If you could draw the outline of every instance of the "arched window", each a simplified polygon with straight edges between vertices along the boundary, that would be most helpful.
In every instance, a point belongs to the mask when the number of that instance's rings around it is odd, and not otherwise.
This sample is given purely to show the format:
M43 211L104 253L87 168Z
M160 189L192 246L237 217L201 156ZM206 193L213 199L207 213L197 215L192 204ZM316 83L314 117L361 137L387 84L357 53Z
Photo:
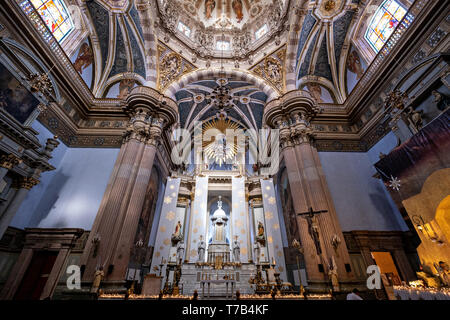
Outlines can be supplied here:
M386 42L406 13L406 9L400 5L397 1L393 0L386 0L378 9L371 21L366 31L365 38L376 52L380 50Z
M58 42L61 42L68 34L74 30L74 24L71 18L66 6L62 0L29 0L40 15Z

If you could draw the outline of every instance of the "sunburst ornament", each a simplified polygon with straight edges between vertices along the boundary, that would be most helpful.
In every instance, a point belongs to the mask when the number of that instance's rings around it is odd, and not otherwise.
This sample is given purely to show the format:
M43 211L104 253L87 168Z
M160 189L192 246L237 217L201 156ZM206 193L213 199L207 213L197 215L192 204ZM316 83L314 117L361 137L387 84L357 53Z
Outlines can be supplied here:
M397 179L399 178L393 177L391 174L391 180L389 182L389 187L390 187L395 190L398 191L401 186L401 180Z
M238 138L234 137L233 141L228 141L226 135L227 130L236 130L240 128L238 124L224 117L220 117L219 119L214 119L205 123L203 126L203 137L208 130L216 131L216 135L212 137L212 141L203 141L203 150L207 160L212 160L220 166L228 161L233 161L237 153L237 139Z

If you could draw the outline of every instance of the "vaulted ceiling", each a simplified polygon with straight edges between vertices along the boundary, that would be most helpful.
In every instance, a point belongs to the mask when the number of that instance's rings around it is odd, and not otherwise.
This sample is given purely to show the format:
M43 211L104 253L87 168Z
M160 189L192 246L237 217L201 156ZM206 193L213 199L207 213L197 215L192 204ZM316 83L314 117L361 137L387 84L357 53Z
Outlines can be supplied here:
M232 108L226 112L228 117L241 124L243 127L256 129L262 127L262 121L264 106L268 96L253 84L232 78L226 79L227 86L230 88L230 95L232 99ZM176 93L176 97L179 108L181 128L192 129L194 121L207 120L212 117L215 117L218 111L211 107L211 99L209 97L213 91L218 85L218 78L207 79L190 83L185 86Z
M65 129L58 133L70 143L88 145L102 135L102 142L94 145L115 146L126 123L126 116L122 110L123 100L134 86L141 85L153 87L178 102L180 125L188 128L195 119L205 119L214 115L206 98L223 70L232 88L234 104L229 116L246 127L260 128L263 124L261 118L265 103L278 98L289 91L299 89L309 91L322 110L314 124L328 146L331 138L352 141L353 145L359 145L360 133L381 108L382 97L367 97L370 101L360 102L364 93L357 81L366 86L377 72L370 64L372 58L363 53L365 49L359 45L361 26L372 16L369 6L373 4L380 5L380 0L361 1L357 0L269 0L242 1L242 20L238 21L239 5L232 7L233 1L215 0L211 18L205 20L205 2L197 0L91 0L87 1L67 0L81 9L84 29L76 34L80 41L59 47L52 44L46 54L53 55L47 66L55 73L62 98L39 117L53 129ZM86 44L91 46L93 59L90 70L80 68L77 62L78 58L86 59L81 49ZM48 39L38 21L34 20L25 27L42 31L35 32L44 44ZM217 51L204 48L225 39L230 41L230 48ZM254 33L265 24L269 27L267 33L258 39ZM183 35L178 27L180 21L191 30L190 36ZM251 102L242 103L241 95L246 96ZM205 96L201 104L196 98L200 95ZM357 66L349 66L349 56ZM89 139L80 137L81 130ZM384 61L377 59L377 66ZM251 39L245 39L247 31ZM60 49L66 50L66 58Z

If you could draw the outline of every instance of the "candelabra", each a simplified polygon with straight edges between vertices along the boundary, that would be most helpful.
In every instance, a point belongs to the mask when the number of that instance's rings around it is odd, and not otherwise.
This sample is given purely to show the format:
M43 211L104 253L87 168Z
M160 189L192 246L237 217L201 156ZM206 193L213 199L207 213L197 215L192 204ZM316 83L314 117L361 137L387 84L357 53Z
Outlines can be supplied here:
M295 238L292 242L292 247L296 249L297 249L296 261L297 263L298 270L298 274L300 286L300 295L303 296L304 296L304 288L302 283L302 279L300 269L299 256L304 254L304 249L301 245L299 241L296 239Z

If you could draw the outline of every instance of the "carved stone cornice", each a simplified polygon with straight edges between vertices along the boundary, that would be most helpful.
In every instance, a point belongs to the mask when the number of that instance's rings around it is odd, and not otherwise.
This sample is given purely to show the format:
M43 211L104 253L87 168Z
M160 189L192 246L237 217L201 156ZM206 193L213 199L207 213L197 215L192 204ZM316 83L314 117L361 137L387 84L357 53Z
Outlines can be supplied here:
M309 122L320 110L316 103L308 92L301 90L295 90L288 92L279 98L271 101L266 104L263 119L263 123L267 123L270 127L275 127L277 122L284 118L293 118L297 114L303 114Z
M15 166L21 163L22 161L21 159L12 154L8 154L10 155L1 155L0 158L0 167L6 168L6 169L10 170Z

